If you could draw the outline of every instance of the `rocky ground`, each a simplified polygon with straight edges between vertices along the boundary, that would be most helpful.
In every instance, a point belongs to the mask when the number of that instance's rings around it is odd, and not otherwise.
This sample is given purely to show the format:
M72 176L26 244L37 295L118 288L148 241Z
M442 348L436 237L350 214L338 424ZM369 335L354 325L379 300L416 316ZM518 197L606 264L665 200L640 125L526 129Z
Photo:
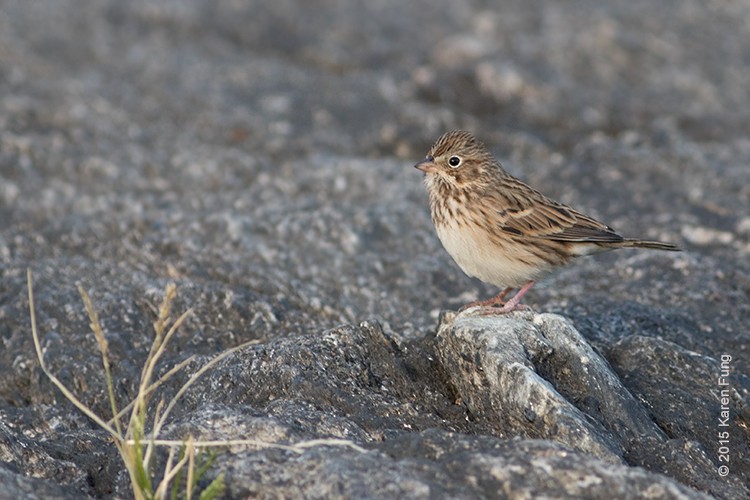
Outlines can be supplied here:
M208 476L225 473L228 498L367 498L584 497L739 498L750 496L750 356L750 41L749 8L745 3L716 1L608 2L350 1L299 2L20 0L0 2L0 432L0 498L130 497L127 474L108 436L70 404L40 371L31 339L25 269L33 270L38 324L49 368L93 410L110 415L100 357L76 285L84 287L94 300L109 342L118 398L132 398L153 334L154 309L169 281L179 286L175 312L192 307L195 312L174 338L161 370L196 353L202 360L248 340L259 341L228 356L185 395L164 432L169 438L254 439L285 445L318 438L347 439L361 448L322 445L299 451L234 447L221 453ZM462 275L435 238L419 171L412 168L439 134L454 127L475 131L514 175L631 235L678 242L683 253L622 251L582 260L551 277L527 296L533 311L486 319L449 311L497 291ZM720 475L719 431L728 430L728 475ZM729 390L729 426L721 427L721 388ZM719 387L722 355L730 371L729 386Z

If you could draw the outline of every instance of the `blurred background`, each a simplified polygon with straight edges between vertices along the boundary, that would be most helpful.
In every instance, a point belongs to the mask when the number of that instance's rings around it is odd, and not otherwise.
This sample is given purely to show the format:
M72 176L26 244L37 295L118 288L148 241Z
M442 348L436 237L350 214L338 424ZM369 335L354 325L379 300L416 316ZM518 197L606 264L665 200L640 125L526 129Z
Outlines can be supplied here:
M131 390L150 341L152 315L167 282L178 283L178 309L194 308L196 313L176 337L176 361L194 353L212 353L250 339L269 341L374 319L396 343L412 342L434 331L440 312L498 292L461 274L434 235L420 172L412 168L442 132L461 127L476 134L511 172L538 189L605 222L626 235L675 242L687 250L679 255L625 250L582 260L554 275L526 296L535 310L563 313L602 353L623 337L646 334L707 356L733 355L733 369L747 376L750 309L750 4L742 1L710 0L615 1L351 0L248 1L232 0L0 0L0 340L0 412L36 430L34 422L70 421L69 415L54 421L56 391L40 380L29 333L26 268L34 271L38 320L51 367L69 385L99 390L88 403L106 411L104 387L88 375L101 371L76 283L88 289L105 325L123 390Z
M433 323L439 309L496 292L464 277L440 247L432 232L419 173L411 168L440 133L453 128L468 128L481 138L511 172L550 195L606 221L624 234L675 241L690 250L678 265L653 257L680 275L689 272L710 290L675 285L673 298L648 291L662 281L651 273L640 281L622 269L648 266L646 254L609 255L553 277L556 294L537 293L537 303L559 308L583 301L581 294L696 303L732 289L732 308L748 298L747 257L750 247L750 95L750 8L742 2L471 1L174 1L40 1L3 1L0 7L0 259L6 274L40 263L67 284L91 275L90 287L106 278L137 295L160 280L179 278L217 296L216 303L268 301L269 314L331 324L374 316L406 333ZM694 276L712 265L722 269L723 277Z
M206 319L209 338L254 323L257 335L283 334L375 316L399 335L409 336L434 323L439 310L496 292L463 276L434 237L419 173L411 168L441 132L463 127L476 133L513 173L552 196L604 220L624 234L675 241L690 252L674 259L632 252L591 259L557 275L534 296L538 305L571 313L590 298L702 309L719 293L714 310L747 309L750 220L750 24L749 7L742 2L666 1L662 2L418 1L77 1L3 1L0 10L0 260L11 299L25 267L31 265L59 285L83 281L130 297L161 288L163 280L179 279L199 297L241 322L239 326ZM268 325L283 318L290 323L282 329Z

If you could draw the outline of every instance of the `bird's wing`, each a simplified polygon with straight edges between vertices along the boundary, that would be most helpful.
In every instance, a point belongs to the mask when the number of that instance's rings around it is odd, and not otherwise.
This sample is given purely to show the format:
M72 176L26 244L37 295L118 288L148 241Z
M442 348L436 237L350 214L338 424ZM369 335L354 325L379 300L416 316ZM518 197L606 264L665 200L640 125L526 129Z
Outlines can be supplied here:
M535 191L527 188L533 192L522 200L518 198L513 199L511 203L503 203L506 208L499 210L501 222L501 229L509 233L558 241L571 242L606 243L614 243L622 241L623 237L617 233L611 228L571 208L550 199Z

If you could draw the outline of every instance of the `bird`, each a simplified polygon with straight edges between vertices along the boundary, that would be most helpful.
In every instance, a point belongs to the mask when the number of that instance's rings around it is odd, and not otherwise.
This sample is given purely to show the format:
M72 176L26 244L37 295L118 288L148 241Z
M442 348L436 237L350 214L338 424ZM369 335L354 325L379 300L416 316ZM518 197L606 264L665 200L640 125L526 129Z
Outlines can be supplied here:
M551 199L508 173L486 147L469 132L455 129L440 136L429 150L425 158L414 166L424 173L424 183L428 193L431 216L437 235L445 249L464 273L502 289L495 297L470 303L462 307L462 311L479 305L481 314L501 314L528 308L520 301L537 281L554 270L570 263L574 258L620 248L639 248L672 251L681 251L675 244L624 237L612 228L566 205ZM505 298L514 288L519 291L506 302Z

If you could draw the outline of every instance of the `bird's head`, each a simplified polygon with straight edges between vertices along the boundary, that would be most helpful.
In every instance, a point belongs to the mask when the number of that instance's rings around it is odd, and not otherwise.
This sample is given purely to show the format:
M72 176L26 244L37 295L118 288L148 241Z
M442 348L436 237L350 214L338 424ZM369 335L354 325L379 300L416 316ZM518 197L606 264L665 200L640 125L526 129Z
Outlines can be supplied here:
M478 140L470 132L457 130L446 133L439 137L430 149L425 159L417 163L415 167L426 174L428 184L435 182L455 187L466 187L471 184L482 181L492 174L492 170L498 167L496 160Z

